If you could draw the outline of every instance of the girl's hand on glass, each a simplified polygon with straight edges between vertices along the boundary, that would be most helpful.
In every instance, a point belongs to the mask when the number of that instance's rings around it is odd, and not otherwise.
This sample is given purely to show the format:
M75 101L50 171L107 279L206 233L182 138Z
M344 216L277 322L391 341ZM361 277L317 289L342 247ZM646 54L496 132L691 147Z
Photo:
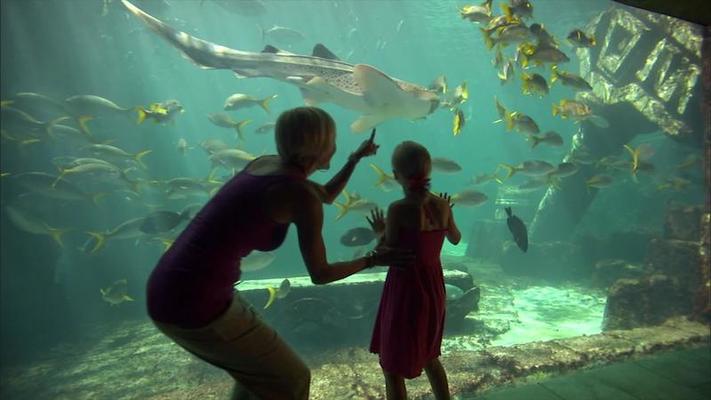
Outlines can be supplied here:
M447 201L448 204L451 209L454 205L450 195L446 193L439 193L438 196L446 201Z
M381 209L376 207L376 208L372 209L370 217L366 216L366 219L370 225L372 229L378 236L382 236L384 233L386 228L384 214Z
M354 158L358 159L376 154L379 147L379 145L375 144L374 141L376 131L374 127L369 139L365 140L359 147L352 155Z

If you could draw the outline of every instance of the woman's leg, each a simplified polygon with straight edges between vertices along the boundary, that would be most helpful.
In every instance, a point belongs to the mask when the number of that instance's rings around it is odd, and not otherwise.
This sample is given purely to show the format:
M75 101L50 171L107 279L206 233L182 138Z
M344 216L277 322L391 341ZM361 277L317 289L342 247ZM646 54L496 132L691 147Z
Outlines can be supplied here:
M434 395L437 400L449 400L450 396L447 377L444 369L438 358L434 358L424 367Z
M403 377L399 375L390 373L383 370L384 375L386 384L386 390L387 400L407 400L407 395L405 383Z
M311 372L297 354L278 336L276 332L259 318L253 308L236 295L232 304L226 312L205 328L193 329L184 329L164 324L156 323L159 329L181 346L198 357L228 372L238 383L255 397L261 399L308 400ZM239 386L232 395L241 400L244 391Z

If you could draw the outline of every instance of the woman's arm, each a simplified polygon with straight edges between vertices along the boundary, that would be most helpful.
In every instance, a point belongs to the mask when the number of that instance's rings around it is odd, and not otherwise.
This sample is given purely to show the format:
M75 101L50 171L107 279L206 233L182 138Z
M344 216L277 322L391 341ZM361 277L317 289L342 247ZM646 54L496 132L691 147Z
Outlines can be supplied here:
M316 188L323 203L332 204L334 200L338 197L345 187L353 172L360 158L355 153L350 155L348 160L338 173L331 178L325 185L320 185L316 183Z
M299 244L303 259L313 284L324 284L345 278L371 265L372 259L365 257L359 258L351 261L329 264L326 257L326 252L322 236L323 218L323 210L320 197L311 186L303 185L294 185L292 219L297 228Z
M329 182L324 185L315 184L316 190L323 203L331 204L338 197L345 187L353 172L359 160L364 157L375 154L379 146L374 143L375 135L375 129L373 129L369 138L363 142L355 152L350 155L347 162L342 168Z

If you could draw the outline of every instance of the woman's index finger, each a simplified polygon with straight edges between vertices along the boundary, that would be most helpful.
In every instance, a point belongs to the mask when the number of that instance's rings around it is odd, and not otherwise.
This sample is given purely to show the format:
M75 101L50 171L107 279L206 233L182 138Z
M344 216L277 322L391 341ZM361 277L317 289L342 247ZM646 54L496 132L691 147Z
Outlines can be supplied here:
M374 140L376 132L376 128L373 128L371 132L371 134L369 140L372 143Z

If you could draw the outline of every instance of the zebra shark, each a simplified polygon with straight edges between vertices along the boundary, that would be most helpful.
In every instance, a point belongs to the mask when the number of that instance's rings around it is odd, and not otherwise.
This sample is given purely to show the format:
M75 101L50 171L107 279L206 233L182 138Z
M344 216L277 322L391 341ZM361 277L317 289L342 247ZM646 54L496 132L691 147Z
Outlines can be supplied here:
M302 55L284 51L268 45L260 53L237 50L206 41L177 30L143 11L127 0L121 0L124 6L151 29L183 53L183 55L203 69L227 69L233 71L239 78L267 77L297 86L301 91L305 104L311 106L321 103L332 103L362 114L350 126L351 130L357 133L366 131L391 118L422 119L437 110L441 102L437 91L391 77L372 66L364 64L350 64L342 61L323 45L318 43L314 48L312 55Z

